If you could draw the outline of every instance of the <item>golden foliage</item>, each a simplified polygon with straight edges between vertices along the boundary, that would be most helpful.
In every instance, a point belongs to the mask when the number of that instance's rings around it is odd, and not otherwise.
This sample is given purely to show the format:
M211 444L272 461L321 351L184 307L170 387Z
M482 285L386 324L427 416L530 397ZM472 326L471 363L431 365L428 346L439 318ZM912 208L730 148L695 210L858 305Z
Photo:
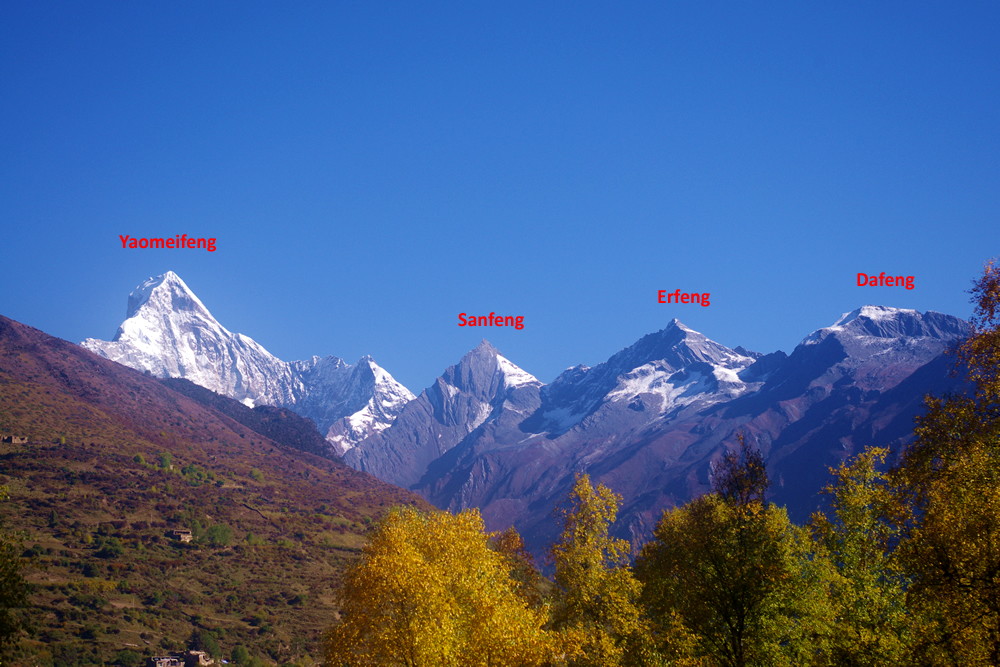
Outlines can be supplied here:
M544 605L541 590L542 578L535 566L534 558L528 550L523 538L519 535L512 525L507 530L489 535L492 548L506 559L518 593L532 608L538 608Z
M903 663L918 622L906 610L905 589L909 582L892 551L905 515L896 503L889 482L879 469L884 463L889 451L883 448L871 448L832 472L836 480L824 490L831 496L832 521L821 511L813 515L809 525L817 540L827 551L838 572L831 582L832 599L838 611L831 651L835 664L862 667L876 667Z
M908 592L908 606L927 622L917 647L919 661L926 664L1000 665L1000 307L1000 270L990 261L972 290L976 307L971 336L958 347L958 357L973 385L972 393L925 399L926 413L917 419L916 441L893 473L900 505L913 511L899 550L900 561L913 580Z
M563 526L561 537L550 549L550 557L555 566L555 580L560 592L553 614L553 625L562 632L563 649L576 665L624 665L627 658L636 658L646 643L643 635L646 631L637 602L641 587L628 566L629 544L624 540L609 537L608 528L615 520L620 497L602 484L594 489L587 475L579 475L567 501L555 511Z
M329 631L324 648L328 665L372 665L418 667L493 667L541 665L549 653L548 635L541 629L547 618L547 608L533 609L518 591L518 585L512 580L510 560L489 547L479 512L473 509L457 515L446 513L425 514L406 507L392 510L377 526L359 564L350 570L339 593L343 619Z
M754 501L744 505L727 502L719 495L710 494L665 513L656 528L653 541L644 546L637 563L637 574L644 585L643 598L649 614L663 627L673 627L676 637L689 645L696 636L697 652L707 664L735 667L758 664L778 665L821 664L826 654L826 639L833 621L833 611L829 604L827 585L832 571L827 561L814 553L814 545L804 530L789 523L784 509ZM678 621L691 637L676 630Z
M751 665L1000 665L1000 270L990 263L971 291L977 303L971 336L956 349L974 389L970 394L927 399L916 429L917 440L889 475L881 473L888 451L872 448L834 472L830 518L817 512L808 530L790 524L785 509L766 503L767 474L763 456L740 439L741 451L727 454L713 471L714 492L665 513L631 571L628 542L609 535L622 498L581 474L556 514L563 531L548 553L555 568L555 592L550 609L540 593L549 583L539 575L521 537L512 529L487 537L478 512L426 515L409 508L395 509L378 525L360 563L349 572L339 596L344 616L325 639L328 665L472 666L517 665L744 667Z

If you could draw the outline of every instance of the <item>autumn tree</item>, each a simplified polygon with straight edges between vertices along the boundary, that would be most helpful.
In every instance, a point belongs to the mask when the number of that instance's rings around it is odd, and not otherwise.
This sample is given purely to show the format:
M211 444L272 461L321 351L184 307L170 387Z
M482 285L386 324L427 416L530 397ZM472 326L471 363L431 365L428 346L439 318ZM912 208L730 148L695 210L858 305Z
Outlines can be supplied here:
M416 667L476 666L493 667L541 665L549 654L548 635L542 628L549 611L544 607L534 609L518 590L519 584L511 578L511 560L489 546L478 510L469 510L455 516L447 512L427 514L405 507L391 510L376 526L360 562L349 570L338 594L342 619L326 634L325 653L328 666L378 665Z
M831 643L831 655L836 665L867 667L903 664L918 620L907 613L905 593L908 580L894 555L894 548L900 534L900 526L903 519L886 476L880 470L888 454L887 448L872 448L832 472L835 480L824 491L832 497L829 509L831 517L820 511L813 515L810 525L817 540L827 551L837 570L837 576L831 579L831 593L838 617Z
M971 387L967 393L925 398L925 414L917 418L916 440L893 471L899 505L913 512L899 548L899 559L913 581L908 591L908 605L930 622L918 645L918 660L925 664L1000 665L1000 269L991 260L971 291L975 308L969 337L957 346L958 372L965 373Z
M558 590L552 616L553 627L559 630L572 664L609 666L642 663L642 652L650 650L643 638L644 629L637 600L641 587L628 566L630 546L625 540L611 538L608 528L616 519L620 497L602 484L594 489L587 474L578 475L574 486L567 499L556 508L556 517L563 526L559 540L549 548L549 557L555 568L555 582Z
M786 511L764 501L768 480L761 454L745 445L740 436L740 450L726 454L713 472L713 491L681 507L666 511L654 531L654 539L644 547L636 563L636 575L643 583L643 601L648 612L661 628L672 628L677 637L677 622L696 639L696 652L706 664L733 667L760 665L822 664L826 659L826 641L834 613L828 602L827 583L833 570L827 561L817 554L808 532L789 523Z
M533 608L541 608L544 603L542 592L543 578L536 567L535 561L526 544L515 528L511 526L507 530L490 535L490 547L505 559L509 568L517 593Z

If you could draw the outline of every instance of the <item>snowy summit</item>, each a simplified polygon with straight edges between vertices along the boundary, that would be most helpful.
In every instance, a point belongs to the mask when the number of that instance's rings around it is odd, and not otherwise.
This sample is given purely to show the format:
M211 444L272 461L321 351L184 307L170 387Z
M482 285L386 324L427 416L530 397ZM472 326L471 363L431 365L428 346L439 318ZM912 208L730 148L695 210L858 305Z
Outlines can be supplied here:
M314 420L334 450L342 454L368 435L388 427L405 404L415 397L369 357L365 357L352 367L336 357L314 357L306 361L285 362L272 355L250 337L226 330L176 273L169 271L163 275L147 279L129 294L127 316L111 341L88 339L80 343L84 348L111 360L158 377L183 378L250 406L271 405L290 408ZM345 418L353 427L344 429Z

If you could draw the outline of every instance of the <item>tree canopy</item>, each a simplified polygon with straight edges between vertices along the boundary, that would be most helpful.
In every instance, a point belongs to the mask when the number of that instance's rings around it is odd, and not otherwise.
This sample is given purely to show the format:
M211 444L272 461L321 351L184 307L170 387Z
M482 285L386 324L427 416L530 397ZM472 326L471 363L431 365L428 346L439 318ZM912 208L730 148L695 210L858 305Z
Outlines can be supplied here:
M470 510L457 515L446 513L427 514L405 507L392 510L376 527L360 564L348 572L339 594L342 620L331 629L326 639L326 658L330 665L471 666L494 667L542 664L549 652L548 638L542 627L547 618L547 608L534 608L518 590L518 584L511 578L511 561L490 547L478 511Z
M899 506L910 513L899 549L900 566L913 578L907 593L908 606L926 620L917 648L921 660L927 664L1000 665L1000 268L990 261L971 290L975 306L970 336L957 347L958 372L965 373L971 384L969 393L926 398L926 413L917 418L916 441L892 472Z
M669 628L678 622L697 639L695 653L709 664L729 667L822 663L827 653L827 639L834 616L826 591L831 573L829 563L817 553L807 532L791 524L784 510L762 500L768 484L762 457L740 440L740 450L724 456L714 475L714 492L665 513L654 531L654 539L644 546L635 568L644 585L643 600L647 612L662 627Z
M556 509L556 515L563 527L561 538L550 548L549 557L555 568L554 580L559 590L553 612L553 626L563 632L575 665L624 665L628 654L641 651L643 629L638 602L641 587L628 566L629 542L609 536L609 527L615 520L621 498L601 483L595 490L588 475L579 475L566 501Z

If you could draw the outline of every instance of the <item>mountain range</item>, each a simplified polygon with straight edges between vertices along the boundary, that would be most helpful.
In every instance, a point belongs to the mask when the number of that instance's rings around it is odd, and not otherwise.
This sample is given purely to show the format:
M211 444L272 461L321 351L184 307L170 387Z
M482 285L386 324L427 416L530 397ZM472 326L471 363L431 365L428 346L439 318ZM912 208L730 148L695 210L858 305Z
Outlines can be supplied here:
M514 524L537 553L554 537L553 505L567 493L577 474L586 472L624 497L615 532L637 544L647 540L661 512L710 489L712 464L743 435L765 455L773 483L771 499L787 506L793 519L801 522L822 502L817 494L829 480L828 470L868 445L905 446L925 394L961 389L960 381L950 376L945 350L968 333L968 323L950 315L867 305L840 317L830 326L808 334L792 352L764 354L722 345L674 320L592 368L576 365L546 385L514 364L485 340L415 397L366 357L352 367L334 357L285 364L248 338L225 330L173 273L144 282L129 298L129 316L112 342L88 340L82 345L111 359L160 376L182 377L244 402L288 407L314 420L348 465L418 493L441 509L479 508L490 530Z
M360 441L388 427L405 404L415 397L366 355L353 366L334 356L287 362L278 359L249 337L229 331L218 322L175 272L169 272L141 283L129 296L126 318L110 342L90 338L80 343L83 347L101 356L160 378L183 378L251 406L266 405L290 408L314 421L334 451L343 453Z

